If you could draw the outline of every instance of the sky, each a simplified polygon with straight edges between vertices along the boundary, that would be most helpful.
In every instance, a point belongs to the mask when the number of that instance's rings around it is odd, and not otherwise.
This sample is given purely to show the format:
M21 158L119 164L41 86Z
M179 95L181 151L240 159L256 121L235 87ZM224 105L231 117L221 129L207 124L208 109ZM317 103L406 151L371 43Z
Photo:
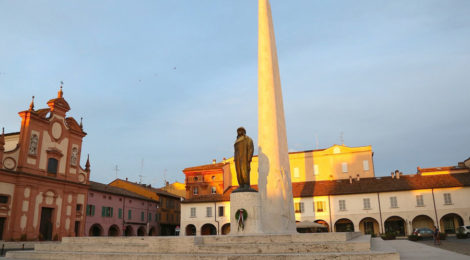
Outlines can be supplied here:
M83 117L84 130L89 134L83 139L81 166L85 165L86 155L90 154L91 180L108 183L116 178L116 164L118 177L162 187L164 180L184 182L183 168L206 164L233 156L233 144L238 126L243 126L257 144L257 0L245 0L61 1L22 1L0 0L0 125L8 132L19 132L21 120L17 113L27 109L34 94L36 108L45 108L47 100L56 97L60 82L64 82L64 97L72 107L68 114L78 120ZM439 1L427 0L367 1L271 0L285 110L289 151L298 151L329 147L343 142L348 147L372 145L376 176L384 176L397 169L406 174L416 173L416 167L434 167L454 165L470 157L470 72L470 1L463 0Z

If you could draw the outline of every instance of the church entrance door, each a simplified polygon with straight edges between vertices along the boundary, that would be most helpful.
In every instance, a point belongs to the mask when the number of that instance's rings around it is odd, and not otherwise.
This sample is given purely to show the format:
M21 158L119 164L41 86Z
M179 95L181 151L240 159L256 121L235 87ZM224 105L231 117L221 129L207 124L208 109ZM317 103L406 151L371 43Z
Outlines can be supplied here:
M47 208L43 207L41 213L40 230L40 235L42 235L43 240L52 240L52 229L53 227L52 222L52 218L53 208Z

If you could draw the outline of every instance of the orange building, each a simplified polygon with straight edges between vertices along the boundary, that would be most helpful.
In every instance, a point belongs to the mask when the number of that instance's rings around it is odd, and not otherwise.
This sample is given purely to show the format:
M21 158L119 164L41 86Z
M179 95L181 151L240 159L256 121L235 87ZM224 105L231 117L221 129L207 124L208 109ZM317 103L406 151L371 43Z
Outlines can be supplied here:
M130 182L126 180L117 179L112 182L108 185L121 188L132 192L140 195L147 198L157 201L159 203L159 207L157 210L159 225L160 235L166 236L169 235L175 235L175 228L179 226L180 220L180 205L181 197L177 195L168 192L162 189L158 189L151 187L151 185L142 184Z
M185 168L183 171L186 177L185 179L186 187L186 196L185 198L189 199L197 196L201 196L215 194L223 194L225 189L224 186L224 181L229 183L231 178L230 173L230 163L215 163L194 167ZM224 172L229 173L224 175Z
M84 170L79 164L81 158L82 138L86 135L81 124L71 117L67 117L66 113L71 109L65 98L63 98L62 86L57 97L47 102L49 108L34 110L34 97L28 110L18 112L22 119L20 132L0 135L0 240L46 240L59 239L64 236L77 236L83 234L85 218L84 210L87 199L87 193L90 174L90 165L88 159Z

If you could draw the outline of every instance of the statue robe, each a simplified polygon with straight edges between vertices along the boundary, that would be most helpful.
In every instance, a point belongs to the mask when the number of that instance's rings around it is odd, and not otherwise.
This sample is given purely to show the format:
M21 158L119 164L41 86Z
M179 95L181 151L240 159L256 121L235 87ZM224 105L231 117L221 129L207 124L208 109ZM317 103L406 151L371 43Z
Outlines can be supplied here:
M241 188L245 187L248 188L250 187L250 166L254 150L253 142L251 138L245 135L237 138L237 139L234 145L235 151L234 159L237 176L238 183Z

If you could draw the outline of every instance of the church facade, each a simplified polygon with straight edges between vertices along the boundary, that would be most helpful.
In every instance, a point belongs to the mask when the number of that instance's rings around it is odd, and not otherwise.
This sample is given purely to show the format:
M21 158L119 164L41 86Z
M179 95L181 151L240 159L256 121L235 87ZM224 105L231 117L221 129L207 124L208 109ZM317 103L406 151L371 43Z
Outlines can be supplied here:
M82 145L82 140L86 135L81 124L72 117L67 116L70 106L64 98L62 86L57 97L47 101L48 108L40 109L35 109L34 98L27 110L19 112L21 119L20 132L3 134L0 137L0 240L58 240L65 236L79 236L84 234L85 220L85 209L90 173L89 159L83 169L80 165Z

